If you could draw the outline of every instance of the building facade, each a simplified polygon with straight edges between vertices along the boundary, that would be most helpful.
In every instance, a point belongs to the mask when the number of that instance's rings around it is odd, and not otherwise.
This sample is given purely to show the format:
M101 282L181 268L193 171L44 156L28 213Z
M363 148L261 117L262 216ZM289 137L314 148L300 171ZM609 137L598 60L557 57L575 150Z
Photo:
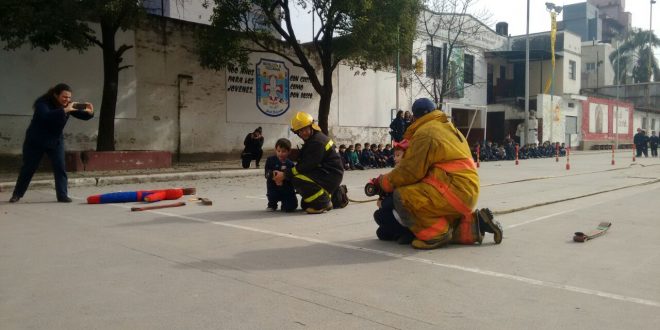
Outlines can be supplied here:
M611 44L592 41L582 43L581 87L584 89L597 89L604 86L615 85L615 72L609 56L617 50Z
M429 11L423 11L418 19L417 37L413 44L413 59L416 70L407 78L412 82L410 93L411 101L420 97L439 98L444 70L449 82L442 102L439 106L449 115L457 128L463 132L471 143L483 140L486 133L487 121L487 106L489 78L487 61L485 55L487 51L502 50L508 48L508 39L498 34L471 15L446 13L436 13ZM446 67L442 64L446 62Z
M295 145L303 142L289 130L289 120L296 111L306 111L317 117L319 99L304 71L278 56L264 53L252 54L247 70L227 70L215 71L202 68L194 51L194 30L201 27L196 23L151 16L152 24L142 24L139 29L125 31L118 36L118 42L136 46L125 54L124 63L133 67L121 71L115 128L116 150L165 150L186 157L212 158L240 152L246 135L261 125L265 138L265 149L273 149L277 138L288 137ZM0 97L0 154L20 155L26 129L32 116L32 102L50 87L62 81L71 84L75 101L91 101L100 109L103 77L102 58L98 47L81 54L57 48L49 52L43 52L25 47L17 51L0 51L0 71L8 73L0 77L3 87ZM330 133L337 143L389 143L389 126L396 103L396 75L392 72L359 71L341 64L335 71L333 81L335 88L329 118ZM95 150L99 115L87 122L71 120L64 130L67 151ZM402 102L402 109L410 110L410 103ZM405 91L401 91L404 100L409 99Z
M550 32L539 33L530 35L529 91L530 99L530 111L539 126L528 128L536 131L537 139L528 141L521 139L521 126L525 121L525 36L510 37L510 46L509 50L487 52L486 57L489 65L488 130L487 139L498 142L508 138L516 139L520 143L562 142L572 146L580 143L579 125L581 110L577 105L576 96L579 100L581 73L581 41L579 36L566 31L559 31L556 36L554 75L550 42Z
M594 40L598 41L602 40L602 20L599 9L595 5L590 2L584 2L573 4L563 6L563 20L557 23L559 30L565 30L577 35L581 38L582 41L590 41Z

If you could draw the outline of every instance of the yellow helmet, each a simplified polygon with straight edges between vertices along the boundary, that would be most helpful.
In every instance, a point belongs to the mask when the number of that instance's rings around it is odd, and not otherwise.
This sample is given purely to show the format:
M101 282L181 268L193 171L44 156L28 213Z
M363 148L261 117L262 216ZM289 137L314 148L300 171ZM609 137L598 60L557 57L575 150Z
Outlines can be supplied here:
M296 132L303 128L311 125L314 130L321 131L320 127L314 122L313 117L309 114L305 112L297 112L291 120L291 131Z

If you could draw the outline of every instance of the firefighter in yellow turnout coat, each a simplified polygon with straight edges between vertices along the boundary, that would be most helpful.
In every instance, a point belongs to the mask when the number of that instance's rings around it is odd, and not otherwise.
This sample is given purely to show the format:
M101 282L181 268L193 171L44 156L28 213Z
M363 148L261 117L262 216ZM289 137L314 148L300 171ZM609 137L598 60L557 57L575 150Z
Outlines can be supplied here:
M494 233L495 243L500 243L502 238L502 229L499 223L493 219L492 213L487 209L473 211L477 203L479 192L479 177L465 137L457 130L444 113L435 109L435 105L430 99L417 99L412 108L416 120L406 131L404 138L410 140L410 145L400 163L391 172L381 176L375 181L384 192L393 192L393 218L414 234L413 247L420 249L431 249L441 247L450 243L468 244L481 243L484 232Z

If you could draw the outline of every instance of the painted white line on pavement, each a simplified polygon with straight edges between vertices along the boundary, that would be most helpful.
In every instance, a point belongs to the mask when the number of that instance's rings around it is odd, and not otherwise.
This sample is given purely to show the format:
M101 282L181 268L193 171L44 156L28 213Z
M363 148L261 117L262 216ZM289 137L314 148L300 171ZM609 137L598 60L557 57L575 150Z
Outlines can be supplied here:
M437 262L432 260L422 258L407 256L402 254L332 242L318 239L271 231L229 223L214 221L182 215L159 211L148 210L143 212L148 212L160 215L184 219L254 232L275 236L293 239L347 249L351 250L371 253L409 261L421 263L451 269L487 276L502 278L542 287L551 288L601 297L615 300L660 308L660 302L601 291L539 280L525 277L475 268Z
M475 274L500 278L516 281L537 286L596 296L609 299L660 308L660 302L596 290L578 287L534 279L526 277L458 265L442 263L427 259L408 256L402 254L362 247L343 244L312 238L266 230L229 223L214 221L188 216L153 210L142 211L165 216L212 224L226 227L260 233L275 236L293 239L336 247L386 256L399 259L452 269ZM554 216L576 210L573 209L534 219L538 221ZM106 205L129 209L130 206L119 204L106 204ZM589 206L597 205L605 202L600 202ZM75 199L81 199L81 198L70 196Z
M245 196L245 198L252 199L257 199L266 200L267 198L263 196Z
M514 228L543 220L554 217L560 215L576 211L582 209L595 206L609 202L610 201L601 201L591 204L585 205L571 209L543 216L533 219L516 224L511 225L506 227L505 229L509 229Z
M506 229L509 229L525 225L557 216L563 214L575 211L577 209L569 209L571 210L567 210L543 216L537 218L512 225L506 227Z

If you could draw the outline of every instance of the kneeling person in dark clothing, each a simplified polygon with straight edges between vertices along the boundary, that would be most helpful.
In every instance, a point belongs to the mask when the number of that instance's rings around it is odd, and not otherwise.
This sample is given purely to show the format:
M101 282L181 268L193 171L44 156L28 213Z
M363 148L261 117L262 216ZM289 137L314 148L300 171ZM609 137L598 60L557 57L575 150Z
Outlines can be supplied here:
M291 148L291 143L288 139L282 138L276 142L275 149L276 155L267 158L265 168L265 176L267 180L267 195L268 203L267 210L272 211L276 211L278 207L278 202L281 202L281 207L282 211L289 212L295 211L298 206L298 202L293 184L290 180L284 180L279 186L273 179L275 170L285 172L295 166L288 158Z
M414 235L407 227L402 225L400 217L395 209L392 194L382 194L377 202L378 208L374 213L374 219L378 226L376 233L377 237L381 240L388 241L396 241L400 244L409 244L414 240ZM404 138L401 142L394 142L393 159L395 166L399 164L405 153L405 152L409 145L409 141Z
M304 142L299 154L299 160L295 167L289 168L285 171L275 171L274 179L276 183L280 183L287 179L291 180L296 190L302 196L301 207L308 213L321 213L333 209L332 196L337 196L339 187L343 178L344 170L339 156L332 140L322 132L319 126L315 124L311 115L304 112L298 112L291 121L291 130L301 138Z
M259 167L260 161L262 157L263 153L262 147L264 142L264 138L262 134L262 128L258 127L254 132L247 134L244 140L244 149L241 155L242 163L242 167L246 169L249 168L252 160L255 160L257 169Z

